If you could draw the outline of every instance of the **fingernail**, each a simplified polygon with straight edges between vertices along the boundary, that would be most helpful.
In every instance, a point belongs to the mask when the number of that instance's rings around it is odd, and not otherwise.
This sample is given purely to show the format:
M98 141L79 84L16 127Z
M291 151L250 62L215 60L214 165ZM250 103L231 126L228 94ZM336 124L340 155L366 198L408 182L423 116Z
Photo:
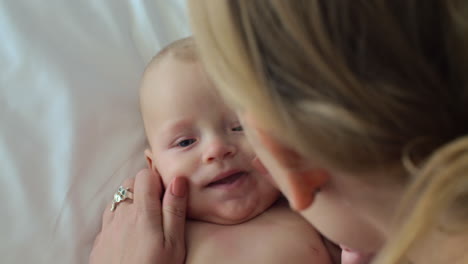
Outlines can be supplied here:
M174 196L182 198L185 197L187 190L187 183L185 178L181 177L177 177L174 181L172 185L171 191Z

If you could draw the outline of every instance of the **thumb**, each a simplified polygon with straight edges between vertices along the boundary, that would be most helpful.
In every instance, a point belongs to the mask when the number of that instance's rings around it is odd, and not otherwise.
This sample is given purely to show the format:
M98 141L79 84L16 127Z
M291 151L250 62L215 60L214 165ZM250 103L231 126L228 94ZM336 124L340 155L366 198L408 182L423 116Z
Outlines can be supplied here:
M165 237L167 242L172 243L175 247L181 246L185 246L184 240L185 234L185 224L188 194L188 183L186 178L182 177L176 177L171 183L168 187L165 193L163 200L162 208L163 214L163 226Z

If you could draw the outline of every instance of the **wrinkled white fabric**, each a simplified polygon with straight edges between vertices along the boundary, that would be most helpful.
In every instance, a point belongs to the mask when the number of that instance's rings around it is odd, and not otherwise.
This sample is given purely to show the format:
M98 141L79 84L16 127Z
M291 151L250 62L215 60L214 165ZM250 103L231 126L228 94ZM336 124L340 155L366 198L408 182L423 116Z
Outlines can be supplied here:
M145 65L162 46L176 39L190 35L184 0L53 0L45 1L23 0L0 0L0 250L0 263L86 263L95 236L101 226L101 214L121 182L145 166L143 151L145 146L144 132L138 106L138 90L139 80Z

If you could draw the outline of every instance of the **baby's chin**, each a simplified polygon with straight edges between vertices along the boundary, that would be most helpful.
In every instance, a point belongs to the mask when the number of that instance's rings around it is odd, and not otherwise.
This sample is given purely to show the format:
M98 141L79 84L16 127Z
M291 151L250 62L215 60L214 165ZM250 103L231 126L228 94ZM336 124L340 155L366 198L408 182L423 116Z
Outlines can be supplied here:
M201 221L215 224L226 225L234 225L243 223L252 219L264 212L267 208L263 209L265 210L256 210L252 212L243 214L216 214L218 213L214 212L211 214L200 215L198 214L193 214L189 213L188 218L192 220Z
M233 225L240 224L244 222L248 221L258 216L264 212L274 204L277 199L274 199L270 202L257 204L257 205L245 208L236 208L234 209L230 208L214 207L202 212L193 211L189 209L188 212L188 218L194 220L207 222L215 224L226 225Z

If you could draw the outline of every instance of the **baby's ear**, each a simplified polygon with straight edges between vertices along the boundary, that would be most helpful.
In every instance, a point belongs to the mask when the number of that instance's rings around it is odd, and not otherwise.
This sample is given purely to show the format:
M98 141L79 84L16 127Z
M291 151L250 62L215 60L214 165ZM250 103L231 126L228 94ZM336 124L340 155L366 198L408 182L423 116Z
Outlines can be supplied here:
M153 154L151 150L149 149L147 149L144 151L147 162L148 168L151 171L152 175L158 178L158 180L160 180L163 187L164 188L166 188L158 171L156 167L153 162Z
M152 171L154 171L153 164L153 155L151 150L150 149L146 149L144 152L147 162L148 168Z

